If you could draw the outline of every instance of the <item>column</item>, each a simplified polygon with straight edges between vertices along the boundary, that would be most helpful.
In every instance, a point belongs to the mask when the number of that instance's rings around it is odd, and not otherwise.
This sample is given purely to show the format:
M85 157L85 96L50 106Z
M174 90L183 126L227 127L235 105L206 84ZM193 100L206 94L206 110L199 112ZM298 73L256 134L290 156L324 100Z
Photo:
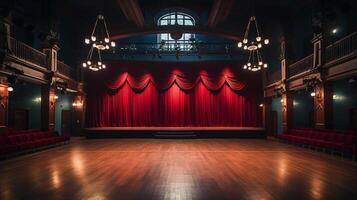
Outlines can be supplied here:
M50 84L46 84L41 87L41 121L42 129L45 130L54 131L55 125L55 86Z
M0 77L0 127L4 127L8 125L8 101L9 93L8 89L7 78L5 77Z
M326 82L320 82L315 86L314 107L314 122L315 128L332 128L333 123L332 125L333 97L333 88L332 83Z
M292 128L293 120L293 101L292 94L288 92L284 92L281 97L282 113L282 118L283 132L285 133L288 129Z
M85 98L85 94L80 92L74 97L73 108L74 117L73 132L74 135L81 135L83 127L84 127L85 115L85 103L86 105Z
M46 45L48 46L42 50L46 54L47 58L47 67L51 72L48 77L48 82L44 85L42 85L41 90L41 121L42 129L45 130L54 131L55 125L55 100L56 102L55 95L56 87L53 75L57 70L57 52L60 48L55 44L51 45Z

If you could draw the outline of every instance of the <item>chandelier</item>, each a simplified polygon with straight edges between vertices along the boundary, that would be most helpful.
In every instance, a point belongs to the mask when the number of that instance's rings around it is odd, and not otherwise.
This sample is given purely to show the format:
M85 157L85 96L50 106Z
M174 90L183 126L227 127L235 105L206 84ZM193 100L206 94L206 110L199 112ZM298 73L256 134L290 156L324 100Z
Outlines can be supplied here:
M116 46L115 42L110 40L110 38L106 23L106 22L103 15L98 15L95 22L94 27L89 38L85 38L84 43L91 46L86 60L82 64L83 68L87 68L93 71L98 71L106 68L106 65L102 63L101 55L101 51L107 50Z
M114 41L110 41L110 38L107 27L106 22L103 15L98 15L93 29L91 34L90 38L85 38L85 43L94 47L100 50L110 49L110 47L115 47L115 45L116 45Z
M258 24L255 16L252 16L249 21L244 34L243 41L238 42L238 47L243 49L249 52L249 56L248 61L243 67L243 69L246 69L252 71L258 71L262 69L263 68L267 68L268 64L263 62L261 54L259 50L264 46L262 45L268 45L269 43L269 39L265 38L266 39L263 39L261 34L259 31ZM253 35L249 35L253 30L255 27L255 35L253 32ZM255 26L252 29L251 26Z
M87 57L86 61L82 63L83 68L87 68L93 71L98 71L107 67L105 66L107 65L103 64L101 57L100 49L96 48L93 46L92 46L87 56Z

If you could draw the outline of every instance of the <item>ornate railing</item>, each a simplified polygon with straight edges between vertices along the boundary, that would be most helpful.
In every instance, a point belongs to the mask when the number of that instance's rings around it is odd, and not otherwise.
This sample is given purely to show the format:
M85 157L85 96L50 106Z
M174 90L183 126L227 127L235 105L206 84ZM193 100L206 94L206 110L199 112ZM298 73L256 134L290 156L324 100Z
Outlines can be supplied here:
M76 70L68 65L64 63L61 61L57 61L57 71L61 74L71 78L76 79Z
M43 53L19 41L11 37L10 38L10 43L9 47L10 53L11 54L18 58L25 60L43 67L47 68L47 65L46 54Z
M278 70L273 72L268 75L267 84L269 85L276 82L281 80L281 72L282 71Z
M235 43L217 43L197 42L193 42L186 40L184 41L180 41L172 42L172 41L161 43L137 43L133 44L121 43L117 44L116 49L115 47L115 52L121 55L172 55L178 54L182 55L213 54L222 54L226 55L233 54L241 54L241 49L237 48ZM106 54L111 54L109 53L103 53Z
M291 77L298 74L311 69L313 65L313 54L310 55L288 66L288 77Z
M355 52L357 51L357 32L355 32L341 39L326 47L325 55L326 63L338 59Z

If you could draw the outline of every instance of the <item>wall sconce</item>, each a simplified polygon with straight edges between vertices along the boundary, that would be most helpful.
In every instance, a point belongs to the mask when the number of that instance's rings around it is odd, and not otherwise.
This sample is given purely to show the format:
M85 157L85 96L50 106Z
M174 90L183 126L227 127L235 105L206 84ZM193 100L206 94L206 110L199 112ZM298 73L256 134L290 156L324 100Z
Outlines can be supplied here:
M6 89L10 92L12 92L14 90L13 87L10 86Z
M74 107L82 107L83 105L83 103L81 102L73 102L72 105Z
M41 101L41 97L36 97L33 101L36 103L40 103Z

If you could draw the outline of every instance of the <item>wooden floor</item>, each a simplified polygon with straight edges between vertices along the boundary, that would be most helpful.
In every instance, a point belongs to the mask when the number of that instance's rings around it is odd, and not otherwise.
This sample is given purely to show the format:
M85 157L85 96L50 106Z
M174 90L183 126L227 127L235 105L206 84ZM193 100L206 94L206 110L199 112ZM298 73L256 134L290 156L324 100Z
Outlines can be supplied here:
M94 200L117 199L200 199L204 200L213 199L217 200L226 199L247 199L251 200L290 199L306 200L311 199L357 199L357 162L350 160L276 142L267 140L239 139L190 139L186 140L148 139L107 139L95 140L77 139L68 145L3 161L0 161L0 199L87 199Z

